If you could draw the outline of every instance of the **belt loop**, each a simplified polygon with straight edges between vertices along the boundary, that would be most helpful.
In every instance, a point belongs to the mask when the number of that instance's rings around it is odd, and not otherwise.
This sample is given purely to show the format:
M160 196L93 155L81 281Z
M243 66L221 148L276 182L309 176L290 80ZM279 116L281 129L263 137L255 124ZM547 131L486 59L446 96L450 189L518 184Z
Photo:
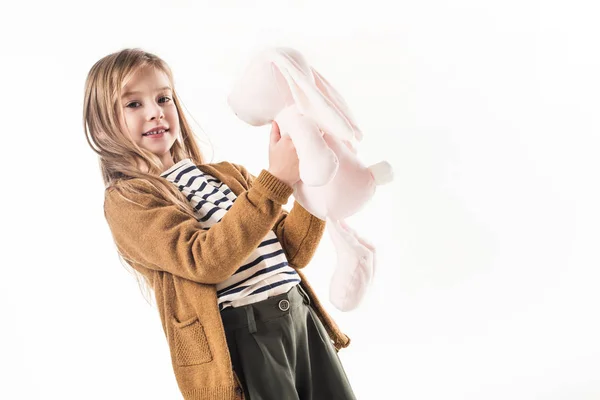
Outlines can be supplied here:
M301 286L301 284L297 284L298 290L303 298L304 298L304 302L309 305L311 304L309 295L306 292Z
M246 314L249 329L249 333L253 334L253 333L257 332L255 320L254 316L253 307L252 305L249 305L245 307L244 306Z

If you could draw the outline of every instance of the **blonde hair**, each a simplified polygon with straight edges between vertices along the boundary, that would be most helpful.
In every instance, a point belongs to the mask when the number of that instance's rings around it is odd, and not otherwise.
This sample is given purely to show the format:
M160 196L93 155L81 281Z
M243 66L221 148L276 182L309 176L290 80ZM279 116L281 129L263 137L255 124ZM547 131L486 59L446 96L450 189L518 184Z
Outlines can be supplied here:
M126 193L141 193L129 181L134 178L144 179L165 198L171 201L184 212L195 218L194 209L181 192L170 182L159 176L165 169L159 157L149 151L138 146L127 133L122 131L119 123L122 111L121 92L128 80L139 70L146 67L152 67L166 74L171 84L173 101L178 111L181 136L177 138L170 150L174 164L188 157L196 164L204 164L204 158L195 140L195 136L182 111L182 104L175 89L172 71L165 61L153 54L139 49L126 49L107 55L95 63L90 70L86 79L83 112L84 131L89 145L97 153L105 190L114 187L124 198ZM118 257L132 268L126 268L135 275L140 289L145 288L143 292L145 299L153 289L148 277L139 271L121 254L117 248Z

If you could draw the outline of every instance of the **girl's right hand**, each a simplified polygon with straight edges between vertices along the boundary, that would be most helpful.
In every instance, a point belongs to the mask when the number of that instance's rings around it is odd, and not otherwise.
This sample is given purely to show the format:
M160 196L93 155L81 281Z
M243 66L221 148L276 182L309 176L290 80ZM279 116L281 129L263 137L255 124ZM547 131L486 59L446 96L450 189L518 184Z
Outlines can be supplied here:
M269 166L268 171L273 175L290 186L292 186L300 180L299 175L299 162L295 147L289 135L285 135L282 139L277 123L273 121L270 135L269 154Z

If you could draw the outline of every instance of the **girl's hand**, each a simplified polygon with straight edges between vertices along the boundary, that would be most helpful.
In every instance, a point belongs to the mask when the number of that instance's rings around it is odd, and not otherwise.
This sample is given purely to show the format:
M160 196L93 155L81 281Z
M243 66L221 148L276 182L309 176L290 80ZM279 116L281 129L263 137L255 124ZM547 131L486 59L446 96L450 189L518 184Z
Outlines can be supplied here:
M270 135L269 154L269 166L268 171L273 175L290 186L292 186L300 180L299 175L299 162L295 147L289 135L285 135L282 139L277 123L273 121Z

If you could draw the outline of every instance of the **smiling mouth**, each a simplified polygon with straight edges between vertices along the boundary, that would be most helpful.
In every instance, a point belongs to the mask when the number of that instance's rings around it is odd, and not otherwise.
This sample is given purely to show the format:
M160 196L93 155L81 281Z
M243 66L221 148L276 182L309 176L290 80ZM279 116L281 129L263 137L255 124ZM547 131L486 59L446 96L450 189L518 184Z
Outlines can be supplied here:
M168 129L164 129L166 130L161 130L145 133L141 135L144 136L153 136L158 134L162 134L167 132L170 130Z

